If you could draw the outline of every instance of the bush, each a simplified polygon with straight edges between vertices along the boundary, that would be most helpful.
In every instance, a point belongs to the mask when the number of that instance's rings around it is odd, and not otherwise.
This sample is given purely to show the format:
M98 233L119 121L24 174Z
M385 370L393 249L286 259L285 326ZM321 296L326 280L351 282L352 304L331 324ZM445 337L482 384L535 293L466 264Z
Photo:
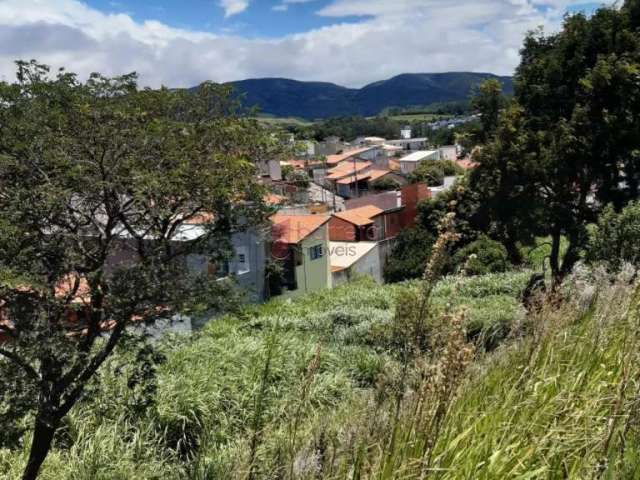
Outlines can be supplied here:
M636 266L640 265L640 200L628 204L620 213L616 213L611 204L605 208L592 232L587 251L586 258L589 263L606 263L612 271L618 271L623 263L630 263Z
M384 277L386 281L392 283L421 277L430 254L435 238L432 234L419 227L403 230L397 237L395 246L384 267Z
M457 164L448 160L441 160L437 161L427 161L420 164L416 170L409 175L409 181L412 183L417 183L424 182L431 186L438 186L444 184L444 176L456 176L464 174L464 170Z
M390 191L397 190L400 186L399 182L389 177L382 177L372 183L373 190L381 192L384 191Z
M510 266L507 250L502 244L482 235L475 241L461 249L454 255L453 260L455 267L459 270L464 269L468 275L484 275L490 273L505 272Z

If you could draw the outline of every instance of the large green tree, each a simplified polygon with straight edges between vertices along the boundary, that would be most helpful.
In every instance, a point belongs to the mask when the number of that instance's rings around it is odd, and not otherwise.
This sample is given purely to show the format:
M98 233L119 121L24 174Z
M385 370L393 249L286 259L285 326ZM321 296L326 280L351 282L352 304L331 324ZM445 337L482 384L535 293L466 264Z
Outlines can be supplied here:
M534 233L551 236L550 267L557 285L578 261L587 239L586 226L597 218L598 205L611 201L619 207L638 194L638 159L640 143L640 80L639 0L628 0L620 7L600 8L589 18L582 14L567 16L561 32L548 36L539 31L533 32L526 38L515 80L516 104L502 116L493 138L477 157L481 165L471 184L485 199L492 216L510 239L527 239ZM561 254L560 244L563 237L567 239L567 250Z
M0 368L11 372L10 381L4 374L0 375L4 397L33 411L33 440L23 479L36 478L64 416L74 407L133 321L143 321L216 304L221 298L220 284L206 276L188 271L184 257L191 254L207 255L213 264L223 255L229 232L261 219L265 211L252 160L277 153L271 137L262 133L253 121L241 118L227 88L205 83L196 92L138 89L135 74L114 78L93 75L84 83L71 73L50 74L47 67L32 63L19 63L16 83L0 83L0 302L3 319L0 332L9 339L0 345ZM208 220L200 229L189 224L197 218ZM29 398L10 388L20 388L31 393Z

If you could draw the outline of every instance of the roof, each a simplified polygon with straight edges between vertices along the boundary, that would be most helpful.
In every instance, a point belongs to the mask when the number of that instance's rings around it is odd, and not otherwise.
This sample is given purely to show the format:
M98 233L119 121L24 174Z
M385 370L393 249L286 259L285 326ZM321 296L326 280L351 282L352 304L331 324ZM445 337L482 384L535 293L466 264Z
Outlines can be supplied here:
M348 200L346 202L347 209L355 209L363 206L372 205L377 207L385 211L396 209L402 207L401 193L398 191L388 191L377 194L369 195L365 197L356 198Z
M364 147L356 149L345 151L339 154L331 155L327 156L326 163L330 165L336 165L350 158L361 154L376 148L375 146L367 146L369 147Z
M328 171L329 175L325 178L332 180L336 180L362 171L367 169L372 166L371 162L365 161L357 162L349 162L343 163L329 170Z
M273 225L273 237L277 240L289 244L297 244L310 236L330 220L330 217L325 215L295 215L277 214L271 217L271 221Z
M332 272L340 271L350 267L360 260L377 246L376 242L332 242L330 244L330 263Z
M374 181L387 175L393 173L392 171L388 169L379 168L375 168L366 173L369 178L370 176L370 181Z
M373 205L368 205L353 209L334 213L334 216L357 226L365 226L373 223L373 218L385 212L384 210Z
M424 151L417 151L410 154L400 159L400 162L419 162L428 158L438 153L438 150L426 150Z
M399 161L391 159L390 159L388 163L390 169L393 170L400 170L401 167L400 166Z

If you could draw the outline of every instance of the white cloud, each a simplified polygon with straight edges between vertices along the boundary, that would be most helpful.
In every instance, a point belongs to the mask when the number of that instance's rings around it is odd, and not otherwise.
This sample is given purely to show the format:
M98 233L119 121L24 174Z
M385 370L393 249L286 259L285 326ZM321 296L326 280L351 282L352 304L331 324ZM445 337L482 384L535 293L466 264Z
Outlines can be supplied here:
M334 25L276 39L246 38L231 34L220 35L174 28L156 21L136 22L126 14L106 14L91 8L77 0L0 0L0 77L9 80L15 75L14 60L35 58L54 67L62 66L83 76L95 70L110 75L138 71L143 85L191 86L205 80L223 81L270 76L334 82L349 86L358 86L405 72L430 72L464 70L510 74L519 61L519 52L525 32L542 25L548 30L557 29L569 0L401 0L335 0L318 13L336 21ZM365 15L361 23L343 23L344 15Z
M225 17L227 18L240 13L244 12L249 6L249 0L220 0L219 4L221 8L223 8L225 12Z

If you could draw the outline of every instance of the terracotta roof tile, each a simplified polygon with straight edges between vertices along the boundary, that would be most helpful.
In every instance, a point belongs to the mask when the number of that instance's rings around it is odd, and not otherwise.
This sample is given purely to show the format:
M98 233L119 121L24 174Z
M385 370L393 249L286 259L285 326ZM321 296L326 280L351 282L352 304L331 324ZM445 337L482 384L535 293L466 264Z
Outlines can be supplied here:
M357 156L376 147L364 147L362 148L354 149L346 151L342 153L333 155L328 155L326 162L329 165L336 165L352 157Z
M297 244L313 234L321 227L330 220L330 216L320 215L295 215L277 214L271 217L271 221L273 225L272 231L274 240L290 244Z
M365 226L373 223L373 218L384 212L385 211L373 205L369 205L350 210L334 213L334 216L348 222L358 226Z

